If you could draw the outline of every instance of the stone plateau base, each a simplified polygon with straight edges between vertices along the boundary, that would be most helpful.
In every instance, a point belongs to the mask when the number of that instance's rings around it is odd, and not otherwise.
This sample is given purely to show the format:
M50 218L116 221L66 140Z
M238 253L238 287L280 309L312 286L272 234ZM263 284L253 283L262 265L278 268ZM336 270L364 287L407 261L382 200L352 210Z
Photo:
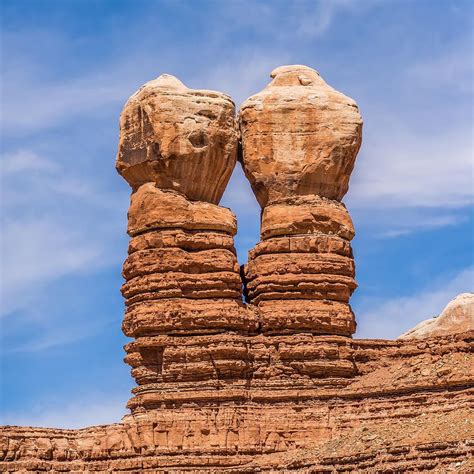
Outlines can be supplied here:
M266 391L266 396L249 382L244 400L187 401L125 416L121 423L75 430L6 426L0 430L0 471L5 472L272 472L473 472L474 422L472 415L474 388L473 333L413 341L353 340L352 345L356 374L345 383L308 386L300 390L292 390L288 383L279 387L277 379Z

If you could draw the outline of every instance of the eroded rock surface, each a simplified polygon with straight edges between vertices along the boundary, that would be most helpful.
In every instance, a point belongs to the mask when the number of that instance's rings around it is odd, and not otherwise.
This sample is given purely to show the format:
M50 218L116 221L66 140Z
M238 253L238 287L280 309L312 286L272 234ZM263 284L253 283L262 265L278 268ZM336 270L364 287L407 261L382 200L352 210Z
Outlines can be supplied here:
M264 472L406 472L469 473L473 471L474 429L472 406L474 401L473 348L473 332L467 334L407 341L359 340L332 337L288 336L278 338L261 336L233 338L231 334L186 338L183 346L177 338L163 337L165 364L161 392L161 401L153 408L124 417L121 423L75 430L47 428L0 427L0 471L5 472L38 472L48 470L59 472L236 472L243 473ZM321 353L331 353L338 371L327 377L318 363ZM155 344L145 338L134 343L129 355ZM151 365L140 376L145 378L154 372ZM209 353L222 374L217 377ZM252 346L253 359L247 355L246 345ZM292 345L299 348L289 357ZM137 396L148 397L154 394L144 392ZM344 358L335 358L338 350ZM247 367L238 366L243 361L248 363Z
M127 407L132 411L119 423L76 430L6 426L0 429L0 471L5 472L265 472L473 472L474 336L466 304L472 294L448 305L435 330L421 331L425 338L392 341L351 339L356 324L348 300L356 286L354 262L350 242L355 234L351 219L342 202L359 145L361 120L354 102L326 85L315 71L300 65L275 69L271 85L244 105L241 114L245 168L262 207L261 240L251 251L244 270L238 266L233 239L238 227L232 211L217 205L235 161L236 137L231 100L219 93L189 90L176 79L166 75L146 85L128 101L123 113L117 168L133 188L128 216L129 249L123 266L125 306L123 332L132 339L125 347L126 361L137 384Z
M270 75L273 79L265 89L246 100L241 106L240 119L245 172L263 209L268 203L281 202L296 196L316 195L330 199L339 200L346 194L350 177L361 142L362 130L362 120L355 101L330 87L313 68L299 65L277 67Z
M181 81L171 75L163 74L158 78L147 83L131 96L124 108L120 120L120 139L116 165L118 171L134 189L148 182L154 182L160 189L178 191L191 200L204 201L217 204L221 198L236 162L238 135L234 120L235 108L231 99L221 92L188 89Z

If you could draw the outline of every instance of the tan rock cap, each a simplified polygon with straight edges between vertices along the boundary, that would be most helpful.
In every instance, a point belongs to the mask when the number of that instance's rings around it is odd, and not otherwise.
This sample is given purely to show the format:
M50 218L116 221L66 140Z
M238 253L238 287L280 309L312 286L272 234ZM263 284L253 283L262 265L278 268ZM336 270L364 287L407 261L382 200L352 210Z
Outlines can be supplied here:
M230 97L220 92L189 89L174 76L164 74L145 84L127 101L120 118L120 138L116 163L117 170L134 189L147 182L153 182L161 189L178 191L191 200L212 202L218 204L235 165L238 142L238 133L235 121L235 107Z
M265 206L270 202L281 201L296 195L316 195L340 201L347 191L350 177L361 142L362 120L356 103L350 98L330 87L314 69L300 65L278 67L271 73L272 81L264 90L246 100L241 107L240 114L243 154L243 167L261 206Z

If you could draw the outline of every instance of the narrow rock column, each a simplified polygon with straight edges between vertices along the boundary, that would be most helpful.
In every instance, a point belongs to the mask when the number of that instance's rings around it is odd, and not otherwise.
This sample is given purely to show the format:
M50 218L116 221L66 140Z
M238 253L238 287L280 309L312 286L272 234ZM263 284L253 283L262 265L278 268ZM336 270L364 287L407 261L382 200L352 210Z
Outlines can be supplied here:
M213 380L219 359L215 363L211 352L194 338L230 331L246 334L255 331L256 321L251 319L242 301L242 284L233 241L237 228L235 216L230 210L217 205L236 162L237 138L232 100L219 92L189 90L174 77L165 75L148 83L129 99L121 115L121 134L116 168L133 188L128 216L129 254L123 266L124 284L121 291L127 303L122 331L136 340L126 346L126 360L138 385L128 405L134 413L173 403L191 386L198 393L201 385L208 390L214 390ZM221 358L235 358L230 348L222 351ZM231 374L235 363L231 361L227 365Z
M251 97L242 105L240 113L244 170L262 208L261 229L261 241L249 254L249 260L245 270L246 300L259 308L262 332L275 334L301 332L349 336L355 332L355 319L349 304L349 298L356 287L354 263L350 242L354 235L353 225L346 208L340 201L347 191L350 176L361 141L362 120L355 102L327 85L316 71L305 66L284 66L272 71L273 81L261 92Z

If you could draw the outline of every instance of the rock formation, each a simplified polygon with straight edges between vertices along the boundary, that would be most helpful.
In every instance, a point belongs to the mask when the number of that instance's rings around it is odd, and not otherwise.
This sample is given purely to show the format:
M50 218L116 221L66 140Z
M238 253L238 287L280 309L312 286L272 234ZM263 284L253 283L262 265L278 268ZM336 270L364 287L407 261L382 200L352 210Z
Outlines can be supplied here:
M348 189L349 180L361 142L362 121L355 102L327 85L316 71L305 66L286 66L275 69L271 74L272 82L261 92L251 97L242 104L240 115L244 169L262 209L261 228L261 241L250 253L246 272L246 295L249 302L257 306L260 312L263 333L304 332L350 336L355 330L355 320L348 300L356 287L354 262L350 242L354 235L353 223L345 207L340 201Z
M244 168L262 208L261 240L249 254L249 262L241 273L236 259L233 238L237 228L234 214L217 204L235 164L238 136L231 99L217 92L189 90L175 78L165 75L145 85L127 103L122 114L117 169L133 188L128 216L129 250L123 269L126 309L122 330L133 339L124 349L137 385L128 406L131 411L120 423L75 430L4 426L0 431L0 471L5 472L270 472L473 472L474 421L471 412L474 390L473 330L451 334L452 325L442 323L443 332L433 332L422 340L353 340L355 324L348 300L355 287L354 265L350 243L355 231L348 213L342 202L360 143L361 121L355 102L327 86L315 71L300 65L275 69L272 84L244 104L240 113Z
M410 330L400 336L399 339L421 339L436 336L442 336L459 333L466 333L474 330L474 293L464 293L459 295L451 301L447 305L438 317L423 321Z
M165 75L148 83L129 99L122 113L120 141L116 167L133 189L128 215L129 253L123 267L123 275L126 281L121 291L127 302L123 326L124 334L136 339L126 346L127 356L125 360L130 366L138 385L128 406L134 413L185 397L184 390L188 386L198 390L201 383L204 391L217 389L211 379L216 371L240 374L243 370L239 352L232 354L235 343L227 347L219 342L214 350L208 348L206 335L230 331L240 335L255 332L258 323L252 312L247 310L242 301L242 284L233 241L237 228L236 219L231 210L217 206L236 162L237 136L234 105L228 97L218 92L190 90L174 77ZM193 335L204 336L205 343L199 343Z

